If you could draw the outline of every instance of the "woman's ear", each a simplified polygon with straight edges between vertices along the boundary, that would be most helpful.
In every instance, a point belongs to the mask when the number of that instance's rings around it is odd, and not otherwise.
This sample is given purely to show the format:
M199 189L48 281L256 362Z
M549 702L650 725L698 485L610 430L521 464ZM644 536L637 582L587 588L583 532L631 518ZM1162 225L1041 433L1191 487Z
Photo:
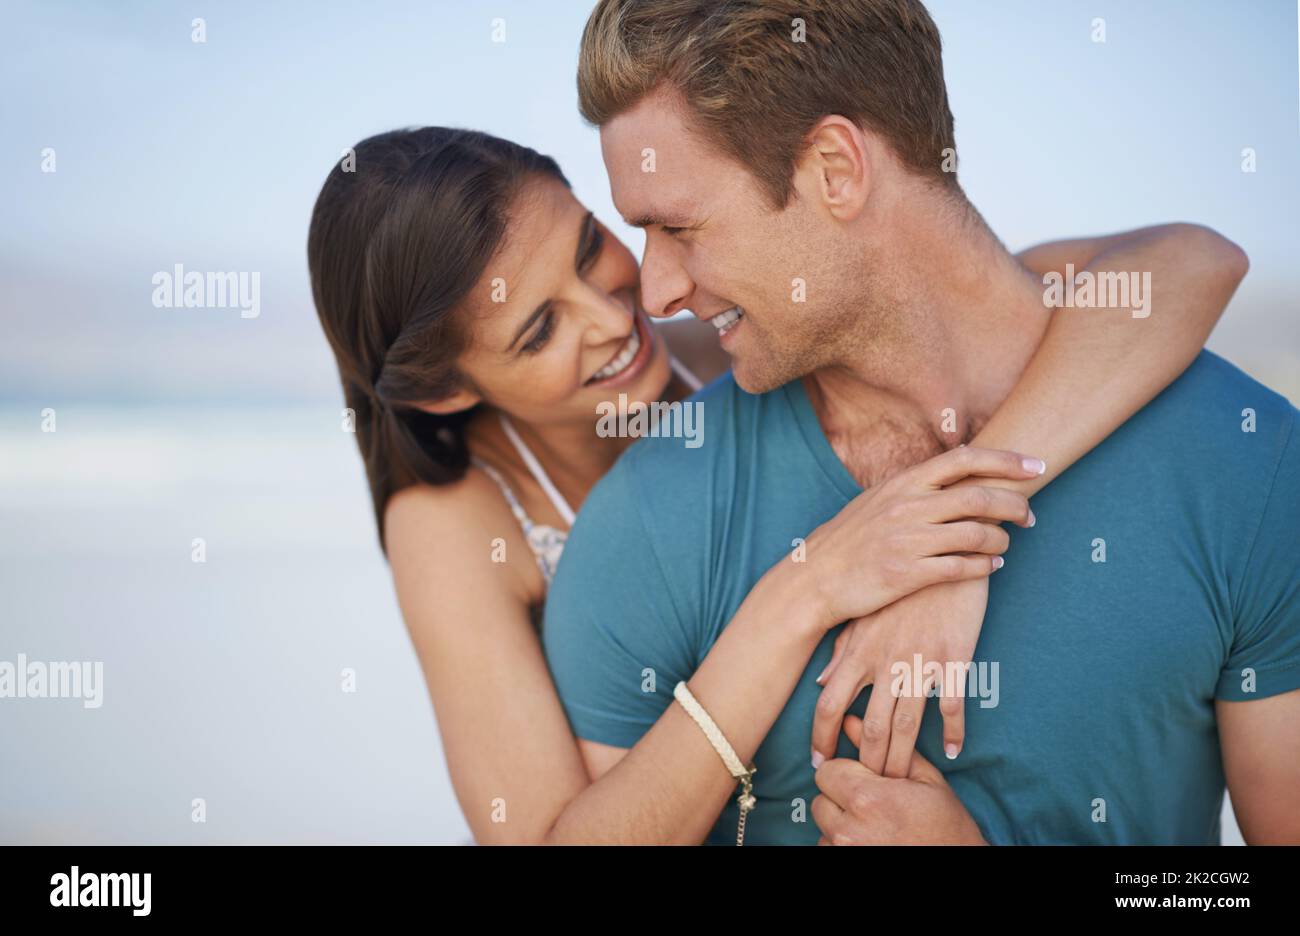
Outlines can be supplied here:
M428 401L416 404L415 408L425 412L437 415L449 415L468 410L482 401L482 396L472 389L463 388L445 397L432 401Z

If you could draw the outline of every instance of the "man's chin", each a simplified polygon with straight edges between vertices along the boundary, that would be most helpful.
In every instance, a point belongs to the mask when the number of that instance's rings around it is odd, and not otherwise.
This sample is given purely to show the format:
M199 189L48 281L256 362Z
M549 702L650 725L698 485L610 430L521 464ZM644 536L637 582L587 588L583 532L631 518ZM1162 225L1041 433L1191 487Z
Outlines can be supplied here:
M733 358L731 371L736 384L747 393L756 395L768 392L781 386L789 380L779 377L780 368L773 367L766 362L753 360L749 358Z

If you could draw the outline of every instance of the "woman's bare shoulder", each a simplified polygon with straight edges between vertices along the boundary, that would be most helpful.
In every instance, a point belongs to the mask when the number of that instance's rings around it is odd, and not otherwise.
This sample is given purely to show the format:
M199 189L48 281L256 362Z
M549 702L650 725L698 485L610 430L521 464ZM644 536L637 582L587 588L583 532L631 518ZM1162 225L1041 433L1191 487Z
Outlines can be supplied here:
M499 522L501 513L510 518L510 512L499 489L483 472L470 468L460 480L443 485L415 484L405 487L391 496L385 510L386 538L391 542L393 537L418 538L434 523L445 530L448 525L468 532L482 530Z
M511 585L530 601L539 588L544 588L534 564L520 562L518 557L532 557L527 542L499 487L484 473L472 467L461 480L444 485L415 484L392 495L385 511L385 538L389 560L396 574L413 571L422 579L445 573L454 577L483 569L488 561L498 573L504 566L513 573ZM494 549L505 561L494 558Z
M730 368L730 356L721 348L715 327L692 316L655 323L665 338L672 354L706 385Z

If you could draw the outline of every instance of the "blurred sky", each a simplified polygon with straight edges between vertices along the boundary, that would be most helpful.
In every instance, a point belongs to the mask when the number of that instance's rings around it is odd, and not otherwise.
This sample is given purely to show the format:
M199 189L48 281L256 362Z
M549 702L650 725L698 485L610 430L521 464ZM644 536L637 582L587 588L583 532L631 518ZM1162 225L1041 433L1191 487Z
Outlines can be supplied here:
M426 694L379 550L353 436L340 430L338 381L311 306L304 253L308 217L322 179L344 148L379 130L431 123L469 126L511 137L557 157L580 196L639 252L641 236L622 227L611 207L596 136L576 115L573 60L589 0L390 3L7 2L0 16L0 176L6 181L0 228L0 660L101 660L105 665L104 708L89 712L72 699L0 701L0 842L463 841L468 831L453 800ZM965 189L1009 246L1178 219L1209 223L1246 247L1254 267L1211 345L1267 383L1300 400L1297 234L1300 151L1295 2L956 0L930 5L942 30ZM180 263L190 270L260 272L261 317L244 320L235 309L154 309L152 275ZM192 797L208 799L209 823L190 822ZM41 408L57 409L58 433L39 432ZM342 669L357 671L358 693L340 692ZM1258 172L1241 172L1242 148L1256 149ZM207 43L191 42L193 17L206 18ZM208 562L190 562L193 538L206 540ZM44 148L55 149L57 172L40 172ZM505 19L506 42L492 43L492 19ZM1091 41L1095 17L1106 19L1106 43Z
M307 220L320 183L343 148L372 133L403 125L435 123L475 127L520 140L558 158L582 200L615 224L596 136L576 114L573 64L588 0L389 3L226 2L206 7L162 2L56 4L10 0L0 38L6 224L0 226L0 399L48 404L73 399L176 402L337 399L333 373L312 313L304 256ZM1214 345L1295 399L1291 368L1300 352L1300 325L1295 312L1300 165L1296 4L1290 0L1109 2L1105 0L935 2L930 6L943 34L965 188L1012 249L1043 239L1180 219L1209 223L1245 246L1253 269ZM225 310L153 308L151 275L177 263L193 270L260 271L263 314L252 321ZM207 43L191 42L191 18L206 17ZM1258 172L1241 172L1241 150L1256 149ZM57 173L41 173L41 151L56 151ZM492 42L492 20L505 19L505 43ZM1105 18L1106 43L1091 41L1096 17ZM618 226L639 252L640 234Z

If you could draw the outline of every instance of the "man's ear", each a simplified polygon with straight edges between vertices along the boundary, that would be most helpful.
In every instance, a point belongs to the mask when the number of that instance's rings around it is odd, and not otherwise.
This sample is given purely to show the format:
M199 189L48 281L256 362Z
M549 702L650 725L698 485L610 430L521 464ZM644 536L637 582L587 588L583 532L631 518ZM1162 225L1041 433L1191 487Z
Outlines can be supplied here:
M435 415L448 415L468 410L483 400L481 395L469 388L462 388L447 396L437 400L423 402L415 405L415 408Z
M851 221L864 209L873 179L871 153L868 141L863 131L854 121L839 115L828 115L817 122L808 134L804 153L796 168L796 185L805 196L814 197L838 220Z

